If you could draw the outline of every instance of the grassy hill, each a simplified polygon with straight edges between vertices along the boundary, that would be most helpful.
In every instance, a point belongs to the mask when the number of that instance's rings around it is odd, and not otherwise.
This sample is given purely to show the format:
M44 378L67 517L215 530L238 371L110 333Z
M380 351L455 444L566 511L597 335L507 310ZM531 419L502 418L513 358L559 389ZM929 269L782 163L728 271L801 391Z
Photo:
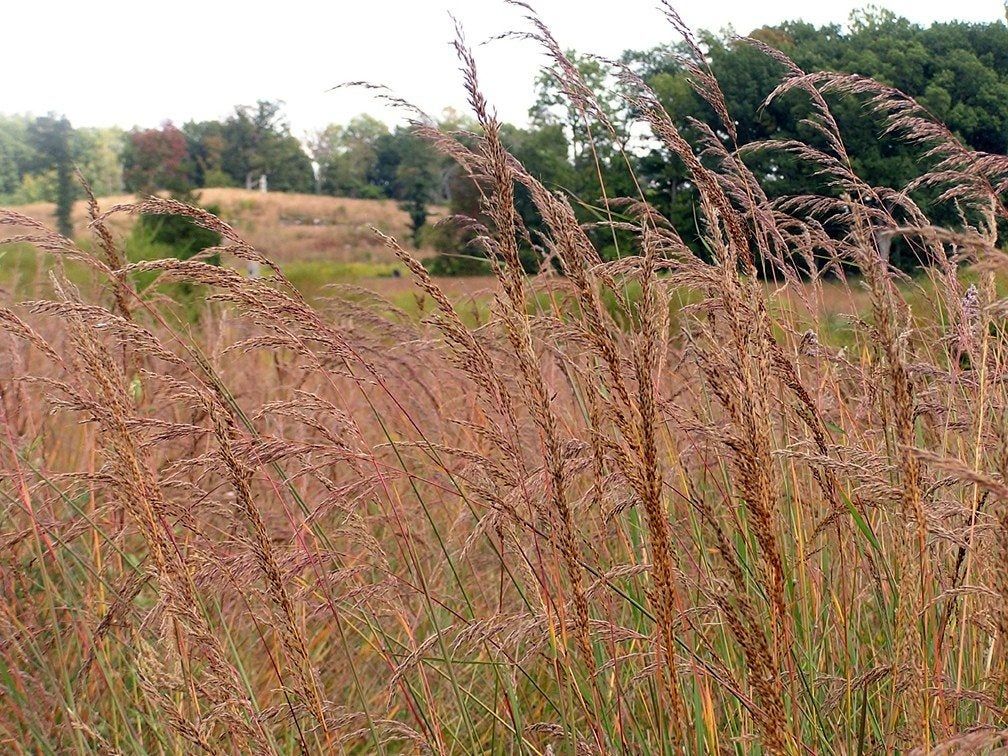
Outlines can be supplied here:
M394 257L371 230L371 225L394 236L408 248L410 236L408 215L392 200L370 200L288 193L266 193L230 188L209 188L198 191L200 205L219 207L221 217L240 231L245 238L262 252L282 263L310 260L325 260L331 262L392 262ZM14 208L27 215L55 225L54 207L53 203L34 203ZM77 201L72 215L76 236L86 236L87 212L85 201ZM135 201L133 194L100 198L103 211L117 204ZM128 232L132 220L123 214L115 219L111 226L122 234ZM0 230L0 238L7 238L24 230L10 227Z
M398 278L395 272L406 273L371 227L396 237L405 248L422 257L428 252L412 248L408 215L392 200L369 200L290 193L266 193L230 188L209 188L198 191L200 205L217 208L219 215L258 250L278 262L294 283L309 296L320 295L329 284L354 284L375 291L404 309L415 312L426 309L427 304L416 296L406 277ZM22 244L12 247L0 247L0 290L17 288L23 292L31 291L36 283L44 281L37 254ZM481 291L488 283L485 278L444 280L445 290L454 301L462 301ZM83 246L90 243L86 202L78 200L73 209L74 236ZM56 228L53 203L35 203L11 208ZM108 223L121 242L126 242L135 218L123 213L114 215ZM102 211L136 200L133 194L99 198ZM0 226L0 240L24 233L29 229L12 226ZM444 214L444 208L433 207L431 211L432 222Z

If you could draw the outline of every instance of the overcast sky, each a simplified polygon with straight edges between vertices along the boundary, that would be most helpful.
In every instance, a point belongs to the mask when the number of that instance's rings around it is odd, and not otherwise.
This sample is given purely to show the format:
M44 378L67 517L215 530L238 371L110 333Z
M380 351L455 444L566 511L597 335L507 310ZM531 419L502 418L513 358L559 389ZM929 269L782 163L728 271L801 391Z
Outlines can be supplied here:
M392 121L394 117L362 92L326 91L341 82L363 79L388 86L435 116L447 105L464 110L464 98L450 42L454 33L449 13L457 15L476 50L483 87L503 119L523 123L533 96L532 80L543 59L532 44L509 40L478 44L506 31L526 29L521 12L499 0L270 0L172 0L158 3L133 0L1 0L3 73L0 83L0 112L64 112L75 125L153 126L168 118L179 124L189 119L223 118L234 105L264 98L285 100L289 120L297 136L364 111ZM614 57L627 48L639 49L674 40L673 32L655 8L657 0L532 0L562 46ZM845 22L851 10L867 3L839 0L683 0L675 6L692 28L721 29L729 25L740 33L785 20L802 19L816 23ZM1003 21L1003 0L892 0L880 4L916 22L927 24L936 20Z

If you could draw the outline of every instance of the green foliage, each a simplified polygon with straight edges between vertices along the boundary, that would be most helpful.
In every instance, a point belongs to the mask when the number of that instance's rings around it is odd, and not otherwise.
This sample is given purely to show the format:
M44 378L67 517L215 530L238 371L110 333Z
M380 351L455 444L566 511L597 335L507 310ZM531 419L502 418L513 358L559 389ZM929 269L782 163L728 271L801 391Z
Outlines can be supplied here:
M228 143L223 121L189 122L183 124L182 131L185 137L192 168L193 183L197 186L207 187L216 186L237 186L238 182L223 169L223 153Z
M333 124L316 134L310 141L309 146L312 157L318 165L319 192L332 195L367 198L376 198L382 196L381 190L371 182L372 174L377 158L378 141L389 134L387 126L382 122L368 115L361 115L354 118L346 125Z
M520 129L507 124L502 128L501 137L506 147L525 167L528 172L548 189L555 191L571 192L576 184L575 169L568 159L569 141L562 124L554 123L526 129ZM515 206L526 229L534 241L545 226L526 188L518 185L515 194Z
M75 185L73 181L73 156L71 141L72 128L68 119L51 114L36 119L29 124L27 130L27 140L34 150L29 163L35 172L54 170L56 175L54 200L56 205L57 228L60 233L68 237L72 235L71 213L75 194Z
M1003 154L1008 148L1008 28L1003 24L936 23L925 29L885 11L871 9L854 12L847 33L836 25L818 27L799 21L753 31L752 36L787 53L803 70L831 70L869 76L915 97L973 148ZM763 101L785 74L784 67L747 43L707 33L701 37L739 136L734 146L713 109L694 92L672 46L623 56L650 84L682 133L697 145L699 133L689 119L705 124L719 134L728 148L770 139L795 139L823 147L820 135L804 121L811 113L807 97L789 93L763 108ZM856 172L871 184L902 190L921 170L919 151L882 136L882 121L867 112L866 103L856 97L826 96L842 132ZM640 159L638 174L652 192L657 205L689 241L697 239L693 223L695 192L682 165L657 145ZM815 193L836 194L806 163L775 151L750 154L747 160L770 197ZM935 206L926 191L917 190L913 198L938 222L954 227L959 220L953 208ZM893 247L891 261L905 270L915 268L919 261L897 242Z
M139 294L146 298L156 297L165 307L166 314L170 314L181 323L198 324L206 307L205 290L203 286L186 281L174 281L162 279L156 270L137 272L132 275L132 282ZM138 223L126 239L124 247L127 259L130 263L177 257L179 252L173 245L159 241L155 238L158 228L156 224L142 225Z
M420 230L426 222L428 214L427 209L428 204L445 196L441 190L445 169L445 161L435 151L431 145L408 129L398 129L392 138L396 141L391 150L396 157L390 195L400 201L400 206L409 214L414 241L418 241Z
M401 266L394 263L360 262L344 262L326 259L308 259L289 262L282 266L284 274L293 285L304 295L313 296L322 293L325 287L335 284L352 282L368 278L384 278L395 277L401 274Z
M542 72L536 80L537 97L528 114L535 128L561 125L570 149L570 158L578 185L570 188L598 188L597 163L610 170L616 167L617 153L630 139L630 113L620 95L620 89L612 67L595 58L568 51L567 56L595 98L590 109L568 99L563 82L565 75L553 66Z
M33 158L33 151L27 137L29 121L28 116L0 116L0 197L15 197L20 189L29 164Z
M423 260L423 265L430 274L436 276L482 276L491 274L492 270L489 262L485 259L471 255L443 253Z
M201 226L184 216L156 214L142 214L125 241L125 254L130 262L148 261L174 257L183 260L191 258L208 248L220 245L221 239L220 235ZM183 323L198 323L206 310L205 290L203 286L186 281L160 281L158 271L147 271L134 275L134 283L140 293L147 295L154 293L164 297L164 301L172 303L173 316ZM174 198L192 205L198 204L198 196L188 193L177 193ZM216 253L202 258L203 262L220 265L220 255ZM212 205L204 208L217 216L220 208Z
M237 186L231 176L226 173L222 170L216 168L207 170L203 175L203 181L201 186L207 188L220 187L227 188Z
M390 156L395 155L394 172L390 188L392 197L400 201L400 207L409 214L414 243L419 243L421 230L427 221L429 204L437 199L444 199L442 188L445 169L445 160L437 154L431 145L408 129L398 129L390 138L395 144L386 145L386 167L392 167Z
M222 240L220 234L205 228L187 217L173 214L142 214L133 231L136 243L163 247L167 255L183 260L188 259L208 248L219 246ZM177 194L174 198L189 204L196 204L198 197L190 194ZM206 257L205 261L215 265L220 263L220 254L214 254ZM212 213L219 216L220 208L212 205L205 208Z
M568 75L553 66L543 72L537 80L537 98L529 112L533 128L541 130L560 127L563 141L555 133L545 136L556 147L566 146L569 166L562 174L563 184L561 188L583 205L581 214L586 221L609 221L610 213L595 210L606 206L606 200L617 197L635 197L639 194L635 177L636 157L631 150L632 126L635 116L623 94L624 85L620 81L615 67L596 58L568 51L566 55L581 80L592 93L590 104L573 102L568 98L563 80ZM613 258L632 242L626 233L601 228L588 233L599 248L610 248ZM527 201L519 199L518 207L524 218L528 213ZM534 167L542 171L543 161L533 160Z
M299 140L291 134L289 126L281 113L282 102L261 100L254 107L238 106L230 117L222 124L219 134L223 142L219 155L220 167L236 184L249 186L263 174L267 176L270 189L277 191L310 192L314 189L314 177L311 161Z
M24 115L0 116L0 200L11 205L42 201L58 202L66 221L69 217L69 206L78 194L73 170L75 164L94 192L100 196L122 191L123 131L116 128L72 128L67 120L52 115L36 118Z
M56 195L57 174L54 169L25 174L15 192L4 199L11 204L22 204L53 201Z
M126 134L119 128L101 128L83 127L74 130L72 136L73 150L78 168L91 189L96 196L106 196L122 192L124 188L124 173L123 162L126 145Z
M490 264L485 258L482 250L474 240L475 233L471 229L464 228L451 219L433 226L424 227L420 240L421 245L435 249L437 254L422 261L424 266L432 275L443 276L461 276L484 275L491 273ZM450 208L454 213L465 213L465 209L459 206L459 199L469 195L460 192L453 192ZM479 217L478 204L475 209L469 211L472 217ZM456 175L454 183L461 183L464 179Z

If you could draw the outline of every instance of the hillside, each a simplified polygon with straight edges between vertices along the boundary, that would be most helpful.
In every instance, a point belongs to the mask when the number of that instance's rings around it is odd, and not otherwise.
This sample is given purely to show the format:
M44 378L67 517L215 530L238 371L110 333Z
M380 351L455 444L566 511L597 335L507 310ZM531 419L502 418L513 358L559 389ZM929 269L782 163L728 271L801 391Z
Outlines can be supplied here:
M408 215L393 200L369 200L290 193L267 193L227 188L200 189L200 204L216 208L224 219L258 250L277 261L291 281L307 296L314 299L326 294L328 285L345 284L375 292L403 310L419 313L429 306L424 297L415 292L394 254L384 246L380 238L371 231L372 226L397 238L406 249L422 257L431 253L411 247ZM37 296L36 285L46 282L45 266L39 263L46 258L26 249L0 248L0 293L17 290L26 296ZM443 279L442 288L453 302L467 303L483 296L490 281L479 276ZM56 228L53 203L34 203L10 208ZM74 236L81 241L87 239L87 210L85 201L78 201L73 210ZM115 214L108 225L124 240L135 219L125 214ZM102 211L136 199L131 194L99 198ZM29 231L21 227L0 226L0 240ZM431 222L444 215L444 208L431 208Z
M373 226L394 236L408 248L410 235L408 217L393 200L370 200L288 193L267 193L229 188L208 188L199 191L199 202L205 206L217 206L222 218L238 229L247 240L263 253L282 263L323 260L334 262L389 262L395 259L369 227ZM35 203L12 208L55 226L53 203ZM86 235L87 211L85 201L77 201L72 214L76 236ZM131 194L100 198L101 209L135 200ZM131 221L127 216L118 216L111 225L119 233L128 232ZM24 230L8 227L0 230L0 238L8 238Z

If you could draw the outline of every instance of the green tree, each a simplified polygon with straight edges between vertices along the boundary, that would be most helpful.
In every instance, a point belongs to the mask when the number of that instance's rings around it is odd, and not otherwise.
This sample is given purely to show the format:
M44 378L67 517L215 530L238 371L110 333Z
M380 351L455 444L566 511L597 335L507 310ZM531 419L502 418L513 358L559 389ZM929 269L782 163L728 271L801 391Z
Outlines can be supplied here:
M196 186L207 187L235 186L237 182L223 168L223 155L228 143L224 124L219 121L204 121L200 122L190 121L183 125L182 131L186 139L189 158L192 165L193 182Z
M565 53L586 87L594 94L590 105L570 99L563 83L569 78L567 73L560 71L556 64L542 71L536 79L536 99L528 113L534 128L560 124L564 128L574 166L578 169L592 169L596 157L607 162L616 148L625 145L629 138L628 119L629 113L619 93L618 83L610 66L595 58L570 51Z
M569 160L569 142L563 125L558 122L521 129L506 123L501 129L501 138L507 148L522 164L529 173L551 191L569 192L575 183L575 168ZM519 184L515 190L515 206L532 243L539 244L539 233L546 228L528 190ZM523 256L523 262L527 270L534 271L539 267L539 256L530 249L525 249Z
M401 206L410 216L412 237L415 243L419 243L421 229L427 221L429 205L434 202L447 200L448 162L425 140L418 136L409 127L398 127L394 132L379 135L374 143L375 157L368 176L368 183L376 187L382 196L398 200Z
M71 236L73 229L71 216L75 192L73 177L74 157L72 153L71 140L73 130L69 121L64 117L52 114L34 119L29 125L27 133L28 142L33 148L35 173L53 170L55 174L54 200L56 205L56 218L58 231L65 236Z
M318 166L319 192L339 196L373 198L381 196L381 188L371 183L376 163L379 139L389 134L388 128L384 123L369 115L359 115L345 125L334 124L317 133L309 142L309 149Z
M409 214L414 244L419 245L421 230L428 219L428 205L444 191L442 162L429 144L407 130L403 130L399 135L401 142L399 163L396 170L393 186L394 196L400 200L400 206Z
M36 162L34 151L28 139L30 119L26 116L0 116L0 197L15 198L22 186L22 180Z
M124 188L123 154L125 149L126 134L119 128L98 128L86 127L73 130L73 152L77 157L77 166L94 193L98 196L105 196L122 192Z
M282 102L261 100L254 107L239 106L223 124L224 147L221 153L221 167L235 183L249 187L262 174L267 175L270 188L277 191L312 192L314 185L314 176L311 161L302 144L291 134L289 126L282 114Z
M557 64L544 70L537 80L537 99L528 113L534 129L561 126L569 149L570 171L566 188L572 197L582 221L607 221L614 216L604 202L617 197L635 196L637 192L634 177L634 157L627 152L630 146L633 115L622 92L622 85L612 65L596 58L568 51L566 55L585 88L593 94L589 97L571 97L568 88L572 74L560 70ZM630 240L624 234L600 227L590 233L604 255L611 257L619 254L619 248Z
M185 216L174 214L142 214L136 232L138 238L144 241L169 247L173 256L179 259L188 259L206 249L220 245L223 238L217 232L207 229ZM196 206L199 202L199 196L191 192L183 192L172 195L174 199ZM206 260L213 264L219 264L220 256L215 253ZM220 212L220 207L212 205L205 208L217 216Z
M1004 154L1008 145L1008 28L1003 24L934 24L924 29L888 12L870 8L853 14L847 32L836 25L818 27L799 21L753 31L752 36L784 51L804 70L830 70L869 76L915 97L975 149ZM794 92L761 107L765 98L786 74L783 66L753 47L726 34L700 34L708 62L721 87L737 136L737 146L711 105L692 91L680 58L681 46L627 54L625 58L651 86L684 136L700 148L698 122L710 129L730 148L768 139L798 139L823 148L826 143L805 119L812 113L808 97ZM862 98L831 93L826 98L838 123L855 171L870 184L902 190L920 171L920 152L882 134L884 125ZM652 198L673 220L686 238L693 224L695 193L677 160L660 144L653 141L637 168ZM781 152L763 151L745 158L769 196L836 192L806 163ZM914 197L938 221L953 225L958 221L954 208L935 206L927 191L916 190ZM907 250L894 249L893 262L908 269L917 264Z

